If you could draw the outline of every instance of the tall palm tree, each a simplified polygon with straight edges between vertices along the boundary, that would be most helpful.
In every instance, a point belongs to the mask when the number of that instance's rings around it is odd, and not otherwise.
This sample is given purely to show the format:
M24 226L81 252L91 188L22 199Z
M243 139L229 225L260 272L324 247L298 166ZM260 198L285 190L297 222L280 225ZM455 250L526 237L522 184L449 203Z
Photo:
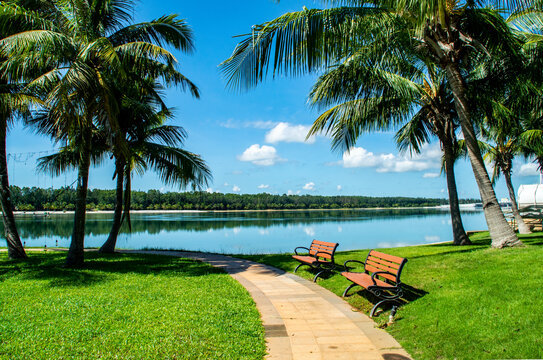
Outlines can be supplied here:
M230 86L241 88L251 87L264 80L269 67L274 75L279 73L295 75L325 68L337 64L359 52L372 51L374 47L388 48L385 54L401 54L406 47L417 50L444 72L452 94L475 177L482 199L485 216L492 240L492 246L498 248L521 244L502 213L489 177L478 145L467 95L466 75L472 53L488 56L498 52L516 56L518 45L500 14L495 10L480 7L478 2L457 2L453 0L389 0L368 2L355 0L330 0L329 4L342 6L323 10L315 9L289 13L269 22L253 27L253 31L240 42L229 59L222 63L222 68Z
M440 141L444 155L453 233L453 244L464 245L471 243L464 229L461 218L454 171L454 156L456 141L457 118L453 101L442 74L436 73L436 69L420 61L419 68L413 66L411 59L389 57L391 61L383 62L379 52L368 57L368 52L351 56L338 66L333 67L318 79L312 89L310 96L310 102L321 109L333 106L317 118L309 132L308 136L323 132L331 134L333 148L338 148L347 152L355 143L360 134L377 129L386 130L405 123L396 135L398 145L401 151L410 150L416 153L420 153L422 145L429 142L431 134L437 136Z
M134 169L140 174L149 168L157 172L164 183L174 185L178 185L183 188L191 184L195 187L200 187L208 184L211 174L204 162L199 156L181 148L186 134L182 127L164 125L165 120L172 117L171 111L165 106L153 85L149 86L139 83L131 83L138 85L125 87L125 95L121 108L121 125L129 153L113 150L115 161L115 175L117 179L116 196L116 202L112 227L108 238L99 251L103 253L109 253L114 252L117 239L123 220L127 220L130 227L131 176ZM125 96L128 94L134 97Z
M500 126L490 130L486 135L494 144L487 143L486 149L482 149L485 153L484 157L486 161L493 165L492 183L495 183L502 173L503 174L511 202L512 210L513 215L518 226L519 233L523 234L527 234L531 233L530 229L525 223L520 214L516 199L514 187L512 183L512 178L513 160L515 156L522 153L522 146L520 142L520 137L521 131L515 131L515 127L509 127L507 131L504 131L505 127Z
M72 239L65 266L82 266L84 259L84 231L87 187L92 148L92 134L94 128L107 129L109 144L113 145L119 131L119 101L113 89L114 84L125 80L128 71L146 76L150 74L155 77L168 76L166 70L175 67L176 58L161 46L167 44L184 51L190 51L193 47L191 29L175 15L164 16L153 21L132 25L130 12L135 4L130 0L105 0L95 1L85 0L74 2L68 0L46 1L52 9L44 17L44 21L24 27L22 32L3 39L1 45L11 54L13 59L20 59L29 54L40 59L54 59L58 62L54 70L43 75L38 81L55 83L45 100L48 111L47 124L40 127L59 141L77 142L81 153L78 166L77 196ZM22 66L14 61L11 67L17 69ZM117 147L123 147L122 143L116 143Z
M10 84L0 75L0 198L3 222L8 251L8 256L13 259L23 259L27 257L20 238L16 225L13 212L13 205L9 186L6 145L6 139L9 126L18 112L19 114L28 112L30 104L36 100L33 96L21 92L22 86L14 84Z
M0 200L2 208L2 215L8 249L9 258L18 259L27 257L18 232L13 213L13 207L9 185L6 146L6 139L9 128L16 118L21 118L29 115L31 106L39 105L40 101L36 94L27 90L17 73L6 71L6 64L10 54L1 43L6 38L18 33L21 29L21 18L27 17L32 18L31 13L25 8L18 7L15 1L7 1L0 2ZM37 72L30 72L27 77L34 77Z

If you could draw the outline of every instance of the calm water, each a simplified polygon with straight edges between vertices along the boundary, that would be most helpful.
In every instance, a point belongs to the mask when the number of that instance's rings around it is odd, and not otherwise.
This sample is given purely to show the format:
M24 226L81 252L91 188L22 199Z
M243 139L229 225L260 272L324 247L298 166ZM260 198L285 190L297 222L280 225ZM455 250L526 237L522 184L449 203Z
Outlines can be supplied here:
M313 238L333 242L340 242L339 250L366 248L403 246L451 240L450 214L446 211L434 209L410 209L406 210L350 210L265 212L148 214L132 214L132 230L130 234L125 228L118 238L117 248L136 249L149 248L194 250L225 253L268 253L291 252L297 246L307 246ZM47 217L20 216L16 218L21 236L28 246L69 246L74 216L66 214ZM89 247L99 247L105 240L110 230L112 214L87 214L87 220L85 245ZM475 230L486 229L483 213L478 211L462 213L465 230Z

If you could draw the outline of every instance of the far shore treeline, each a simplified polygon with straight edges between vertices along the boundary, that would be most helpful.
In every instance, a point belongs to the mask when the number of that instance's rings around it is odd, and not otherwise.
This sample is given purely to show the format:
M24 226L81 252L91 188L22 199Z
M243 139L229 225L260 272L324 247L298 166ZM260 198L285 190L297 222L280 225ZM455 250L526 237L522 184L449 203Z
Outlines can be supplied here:
M255 210L278 209L327 209L350 208L373 208L416 207L446 205L449 201L438 198L383 197L351 196L279 195L263 193L257 194L245 194L194 192L167 192L163 193L158 190L131 191L131 210ZM76 190L69 187L44 189L36 187L26 187L10 186L14 210L21 211L54 211L73 210L76 196ZM116 190L93 189L88 191L87 204L87 210L114 210ZM469 199L460 202L475 202L475 200Z

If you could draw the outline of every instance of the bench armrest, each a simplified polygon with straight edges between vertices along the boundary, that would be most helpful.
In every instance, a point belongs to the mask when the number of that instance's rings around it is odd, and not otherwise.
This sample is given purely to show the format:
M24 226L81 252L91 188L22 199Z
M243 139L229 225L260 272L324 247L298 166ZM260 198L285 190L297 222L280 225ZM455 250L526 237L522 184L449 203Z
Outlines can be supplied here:
M373 273L372 272L371 278L375 286L377 286L375 279L375 276L381 274L388 274L392 276L396 276L395 274L385 271L378 271Z
M317 257L320 255L318 254L326 254L331 256L332 258L333 256L333 254L329 252L319 251L315 253L314 256Z
M294 249L296 255L301 255L299 254L298 253L298 249L304 249L308 251L309 253L310 249L306 247L297 247L296 249L295 247L295 251Z
M346 271L349 271L349 268L347 267L347 263L352 262L358 263L364 266L365 264L364 262L356 260L348 260L344 262L343 266Z

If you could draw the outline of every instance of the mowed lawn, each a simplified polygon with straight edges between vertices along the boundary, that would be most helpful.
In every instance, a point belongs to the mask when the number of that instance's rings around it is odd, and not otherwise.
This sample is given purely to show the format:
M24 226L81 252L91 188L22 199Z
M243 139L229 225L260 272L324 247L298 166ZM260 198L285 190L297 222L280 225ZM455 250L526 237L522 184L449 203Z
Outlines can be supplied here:
M471 236L476 245L459 247L445 244L384 249L379 251L409 258L401 279L407 286L407 304L398 310L395 323L386 328L415 359L517 359L521 358L536 359L543 358L543 232L521 237L526 246L521 248L496 250L489 248L490 240L487 232ZM297 264L288 254L278 255L254 255L245 257L292 272ZM347 301L357 308L368 313L375 299L354 287ZM341 269L333 275L317 282L340 296L349 283L340 273ZM365 260L368 250L339 252L336 263L341 264L348 259ZM376 321L384 327L389 316L386 311L377 317ZM313 275L303 267L296 273L308 279Z
M262 359L265 353L264 332L256 306L247 291L227 274L206 264L191 260L162 256L131 254L103 256L93 253L86 254L86 268L81 271L61 268L66 253L31 253L28 262L9 261L6 253L0 253L0 358L5 359Z

